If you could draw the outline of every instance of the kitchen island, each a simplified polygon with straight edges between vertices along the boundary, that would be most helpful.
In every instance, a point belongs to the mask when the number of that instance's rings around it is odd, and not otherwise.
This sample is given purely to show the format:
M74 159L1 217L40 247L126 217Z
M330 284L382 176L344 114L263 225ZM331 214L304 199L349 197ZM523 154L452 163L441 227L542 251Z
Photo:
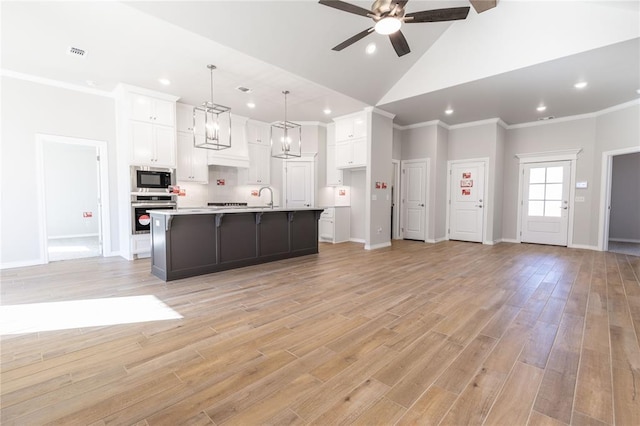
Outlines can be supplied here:
M149 212L151 217L151 252L152 274L164 280L168 281L242 267L300 256L318 253L318 221L323 209L315 208L246 208L203 209L165 210L153 210Z

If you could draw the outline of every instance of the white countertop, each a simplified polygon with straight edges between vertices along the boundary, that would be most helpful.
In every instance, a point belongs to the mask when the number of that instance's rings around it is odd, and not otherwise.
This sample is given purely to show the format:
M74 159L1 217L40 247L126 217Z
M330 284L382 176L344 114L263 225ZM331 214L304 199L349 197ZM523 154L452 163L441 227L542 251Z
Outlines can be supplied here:
M156 209L148 211L151 215L155 214L167 216L189 215L200 214L223 214L244 213L267 212L278 212L323 210L323 208L317 207L284 208L278 207L273 208L267 207L248 207L244 208L212 207L203 207L201 208L183 208L176 210L160 210Z

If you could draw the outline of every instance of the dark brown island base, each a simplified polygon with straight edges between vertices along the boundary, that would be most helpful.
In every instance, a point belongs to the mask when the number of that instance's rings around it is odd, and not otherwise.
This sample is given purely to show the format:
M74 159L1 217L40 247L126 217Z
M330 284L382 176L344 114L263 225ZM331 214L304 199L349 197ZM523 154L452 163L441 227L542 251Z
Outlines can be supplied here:
M152 274L164 280L168 281L295 257L318 253L318 220L323 209L311 208L276 209L252 209L229 209L153 210L149 211L152 222L151 230L152 244L151 250Z

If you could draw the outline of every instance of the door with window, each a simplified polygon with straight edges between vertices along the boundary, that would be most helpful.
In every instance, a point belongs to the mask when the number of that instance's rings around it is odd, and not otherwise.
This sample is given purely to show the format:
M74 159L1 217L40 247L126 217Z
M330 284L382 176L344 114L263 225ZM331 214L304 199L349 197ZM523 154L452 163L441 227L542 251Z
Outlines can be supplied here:
M521 242L566 246L568 237L568 219L570 184L570 161L559 161L544 163L532 163L523 165L523 175L521 235Z
M451 178L450 189L450 196L449 239L473 242L483 242L484 216L484 198L485 162L469 162L467 163L455 163L451 165L450 174Z

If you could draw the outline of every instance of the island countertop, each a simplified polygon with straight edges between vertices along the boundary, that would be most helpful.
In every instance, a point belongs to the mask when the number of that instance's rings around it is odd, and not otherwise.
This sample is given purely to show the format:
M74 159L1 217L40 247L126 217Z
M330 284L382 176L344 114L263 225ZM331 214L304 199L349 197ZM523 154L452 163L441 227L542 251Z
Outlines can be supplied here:
M244 213L255 213L278 212L313 211L320 211L325 209L321 207L296 207L288 208L276 207L272 209L271 207L202 207L198 208L180 208L176 210L171 210L153 209L150 213L167 216L193 215L204 214L221 214Z

